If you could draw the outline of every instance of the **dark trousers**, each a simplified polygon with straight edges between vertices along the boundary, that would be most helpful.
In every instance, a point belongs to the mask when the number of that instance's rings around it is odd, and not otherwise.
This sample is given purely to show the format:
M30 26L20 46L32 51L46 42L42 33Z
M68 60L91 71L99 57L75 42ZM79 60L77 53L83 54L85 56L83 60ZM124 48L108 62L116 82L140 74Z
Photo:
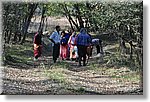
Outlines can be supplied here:
M97 54L100 53L100 45L96 45L97 53Z
M102 53L103 53L102 40L99 39L99 45L97 45L96 44L97 54L101 52Z
M79 65L81 65L81 61L83 57L83 65L85 65L86 59L87 47L88 46L83 46L79 45L77 46L78 50L79 60Z
M56 61L59 56L60 52L60 44L54 44L53 49L53 59L55 63Z

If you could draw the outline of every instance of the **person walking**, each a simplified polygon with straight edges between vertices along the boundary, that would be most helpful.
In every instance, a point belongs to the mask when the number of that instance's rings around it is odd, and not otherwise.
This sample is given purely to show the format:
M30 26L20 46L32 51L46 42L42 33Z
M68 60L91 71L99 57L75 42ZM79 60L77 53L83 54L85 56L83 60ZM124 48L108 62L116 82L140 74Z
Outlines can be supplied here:
M42 38L41 33L37 32L34 37L34 61L37 61L40 56L41 56L42 50Z
M87 34L87 32L86 28L81 28L80 33L77 35L76 42L78 50L79 60L79 66L81 66L81 61L83 57L83 66L86 66L86 60L87 48L90 44L91 40L90 36Z
M50 37L51 42L52 40L53 46L52 44L53 48L53 60L55 64L57 60L58 57L59 59L60 49L60 37L61 39L60 30L61 30L60 26L56 26L56 31L54 31Z

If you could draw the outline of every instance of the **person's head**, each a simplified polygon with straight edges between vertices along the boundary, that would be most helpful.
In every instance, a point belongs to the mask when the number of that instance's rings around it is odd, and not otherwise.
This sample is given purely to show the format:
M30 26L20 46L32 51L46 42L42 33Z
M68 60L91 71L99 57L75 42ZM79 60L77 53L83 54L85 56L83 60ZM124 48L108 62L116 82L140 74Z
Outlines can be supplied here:
M61 34L61 36L64 36L65 35L65 31L62 31Z
M59 25L57 25L56 28L57 31L60 31L61 30Z
M75 32L75 30L74 29L70 29L70 32L71 34Z
M80 31L80 33L84 34L88 33L87 32L86 28L81 28Z

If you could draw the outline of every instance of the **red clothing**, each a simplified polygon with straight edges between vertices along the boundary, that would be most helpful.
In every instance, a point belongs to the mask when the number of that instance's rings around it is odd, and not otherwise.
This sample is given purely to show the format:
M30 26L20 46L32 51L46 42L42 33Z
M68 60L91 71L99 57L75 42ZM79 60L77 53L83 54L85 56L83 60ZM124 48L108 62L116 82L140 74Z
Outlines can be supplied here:
M41 45L42 43L42 39L41 41L42 37L41 34L40 34L37 32L34 37L34 44Z
M62 59L66 59L68 55L68 45L61 45L60 48L60 56Z
M38 58L39 57L41 56L42 48L42 44L41 46L42 41L41 38L42 38L40 34L37 33L39 32L37 32L34 37L34 57Z
M39 46L36 44L34 44L34 57L40 57L41 55L42 50L42 46L41 45Z

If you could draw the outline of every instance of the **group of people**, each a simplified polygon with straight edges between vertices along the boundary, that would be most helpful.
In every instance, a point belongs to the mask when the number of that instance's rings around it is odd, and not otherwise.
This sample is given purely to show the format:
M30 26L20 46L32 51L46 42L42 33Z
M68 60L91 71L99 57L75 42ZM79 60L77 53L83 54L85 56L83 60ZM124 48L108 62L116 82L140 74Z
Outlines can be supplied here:
M79 34L75 34L77 33L75 31L71 29L71 30L67 32L65 31L61 31L61 30L60 26L56 26L56 30L50 35L49 39L51 40L53 48L53 60L55 64L56 62L59 57L60 56L62 60L66 60L69 59L78 61L80 67L81 65L82 67L82 63L81 63L83 60L83 66L86 66L86 61L87 55L90 56L92 56L92 52L93 46L96 46L97 50L97 54L101 52L103 52L101 44L101 40L99 39L92 39L90 34L88 34L86 28L81 28ZM34 59L37 60L41 55L42 43L41 39L41 35L40 33L36 33L34 37Z
M60 56L62 60L69 59L73 59L71 60L76 59L78 58L78 54L77 53L75 41L76 37L76 33L72 30L68 31L69 32L61 31L60 33L60 26L56 26L56 31L53 32L49 38L52 42L53 43L52 47L53 45L53 59L54 63L56 62L58 57Z

